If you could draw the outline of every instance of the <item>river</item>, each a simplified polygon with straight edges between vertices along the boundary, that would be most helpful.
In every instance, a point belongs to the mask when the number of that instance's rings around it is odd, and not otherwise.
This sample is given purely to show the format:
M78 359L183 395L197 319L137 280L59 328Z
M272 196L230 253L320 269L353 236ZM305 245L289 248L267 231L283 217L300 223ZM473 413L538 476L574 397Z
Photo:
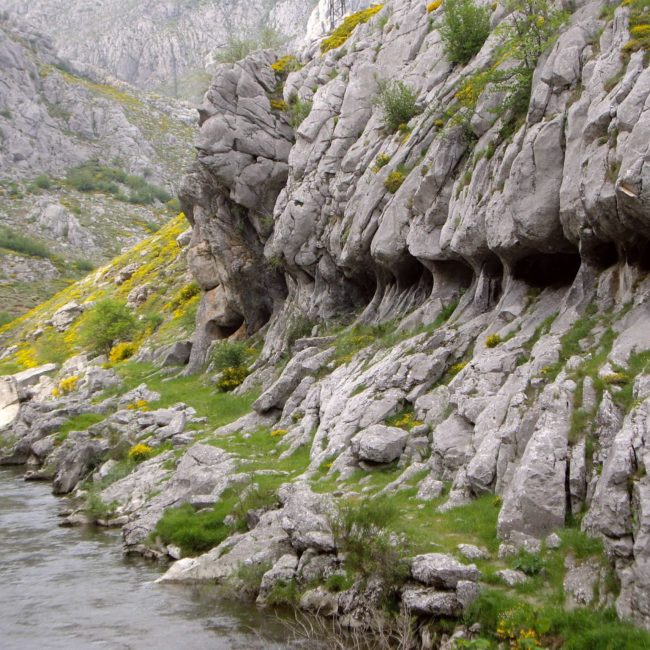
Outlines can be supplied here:
M0 473L0 649L5 650L86 650L90 649L133 650L239 650L276 649L297 647L287 641L290 632L273 615L252 606L222 599L213 586L158 585L153 583L165 568L145 560L123 558L119 532L92 528L63 528L58 515L60 501L51 494L49 483L24 482L15 470L1 468Z

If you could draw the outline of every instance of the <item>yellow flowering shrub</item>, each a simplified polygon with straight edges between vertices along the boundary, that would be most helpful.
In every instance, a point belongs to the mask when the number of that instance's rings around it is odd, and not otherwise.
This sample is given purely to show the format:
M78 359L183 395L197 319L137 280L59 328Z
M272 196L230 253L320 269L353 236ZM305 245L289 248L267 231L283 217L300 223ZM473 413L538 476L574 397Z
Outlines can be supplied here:
M384 187L391 193L395 193L400 188L404 181L406 177L404 173L398 170L390 172L384 182Z
M138 410L145 411L149 410L149 405L147 401L143 399L141 399L127 405L127 410Z
M31 345L25 345L21 346L16 354L16 359L17 363L25 369L35 368L38 364L36 351Z
M75 390L77 386L79 378L77 375L75 375L65 378L60 381L58 386L59 390L62 394L66 394L71 392Z
M136 462L141 462L148 459L152 456L154 450L149 446L143 443L139 443L130 448L128 454L128 458Z
M462 370L468 365L468 361L462 361L452 365L449 370L450 374L455 375L459 373Z
M285 436L288 432L288 430L286 429L276 429L272 431L271 430L270 435L273 437L281 437Z
M442 3L442 0L434 0L434 1L428 4L426 8L428 13L431 13L441 7Z
M339 26L326 38L320 44L321 53L325 53L341 46L345 43L358 25L366 22L383 8L383 4L375 5L368 8L345 17Z
M414 413L411 411L407 411L392 418L388 421L390 425L408 430L410 430L415 427L423 424L423 422L416 419Z
M301 67L299 62L295 56L291 55L287 55L278 59L271 67L275 72L282 76L286 75L290 72L297 70Z
M117 363L133 356L136 351L136 344L132 342L120 342L113 346L109 355L109 361L112 363Z
M216 384L216 388L221 392L228 392L233 390L242 384L248 373L247 367L240 366L238 367L226 367L221 371L221 375Z
M270 102L271 107L273 110L284 111L288 109L288 105L284 100L280 99L271 99Z
M499 334L494 333L487 336L485 343L486 347L490 348L494 348L495 347L501 343L501 338Z

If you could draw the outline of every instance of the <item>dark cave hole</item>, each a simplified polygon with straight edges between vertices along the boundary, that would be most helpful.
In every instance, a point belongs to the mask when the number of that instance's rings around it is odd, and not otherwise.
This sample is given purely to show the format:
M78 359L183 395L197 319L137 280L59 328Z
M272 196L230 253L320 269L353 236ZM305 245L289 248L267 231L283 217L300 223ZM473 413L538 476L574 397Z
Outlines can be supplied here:
M516 262L513 268L513 278L523 281L532 286L541 288L555 286L570 286L577 275L581 262L580 254L576 253L532 254L523 258Z
M437 259L433 264L435 270L436 282L443 282L451 285L455 285L460 289L468 289L471 285L474 278L474 273L470 265L457 260L438 261Z
M244 321L243 317L241 317L232 324L227 326L217 324L215 321L210 321L205 325L207 337L211 340L219 340L228 338L236 332L240 328Z
M393 269L397 281L398 291L401 293L409 290L413 288L424 297L428 297L433 289L433 276L430 270L415 258L409 256L397 269Z
M494 256L487 259L484 263L482 269L486 279L489 283L488 296L488 307L494 306L499 300L502 294L503 286L503 264L499 258Z
M582 252L586 260L600 269L605 269L617 264L619 257L616 245L612 242L604 242L592 247L589 251Z
M626 261L630 264L638 267L643 271L650 271L650 241L640 236L633 244L628 244L625 248L625 255Z

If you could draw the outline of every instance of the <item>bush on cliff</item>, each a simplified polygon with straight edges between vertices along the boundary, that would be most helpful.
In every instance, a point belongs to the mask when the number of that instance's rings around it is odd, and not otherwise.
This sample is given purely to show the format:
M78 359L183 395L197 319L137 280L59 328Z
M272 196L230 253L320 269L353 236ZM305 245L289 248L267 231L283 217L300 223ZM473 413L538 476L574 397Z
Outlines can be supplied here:
M479 6L472 0L446 0L444 7L444 16L439 30L445 45L445 50L449 59L453 63L466 64L480 51L490 32L490 25L489 10L485 7Z
M387 130L394 132L398 130L400 126L409 122L412 118L420 113L420 111L416 104L417 98L417 94L411 88L401 81L396 81L380 80L378 83L378 89L375 98L375 104L382 110L384 117L384 124Z
M96 303L85 315L79 330L79 341L85 347L99 354L109 354L115 342L129 340L137 331L137 322L133 314L124 303L114 299L104 299Z

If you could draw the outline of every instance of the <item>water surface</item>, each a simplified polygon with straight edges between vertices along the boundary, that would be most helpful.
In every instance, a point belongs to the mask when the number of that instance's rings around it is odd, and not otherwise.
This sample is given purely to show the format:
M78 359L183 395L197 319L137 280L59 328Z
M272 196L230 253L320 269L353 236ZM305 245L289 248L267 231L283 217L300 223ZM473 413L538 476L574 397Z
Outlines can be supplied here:
M295 647L286 640L290 632L272 614L244 604L225 600L210 586L155 585L154 581L164 571L164 567L139 558L131 559L122 557L119 532L92 528L66 528L59 526L60 500L53 496L49 483L24 482L17 471L1 468L0 473L0 647L4 650L46 650L127 649L242 650L281 649Z

